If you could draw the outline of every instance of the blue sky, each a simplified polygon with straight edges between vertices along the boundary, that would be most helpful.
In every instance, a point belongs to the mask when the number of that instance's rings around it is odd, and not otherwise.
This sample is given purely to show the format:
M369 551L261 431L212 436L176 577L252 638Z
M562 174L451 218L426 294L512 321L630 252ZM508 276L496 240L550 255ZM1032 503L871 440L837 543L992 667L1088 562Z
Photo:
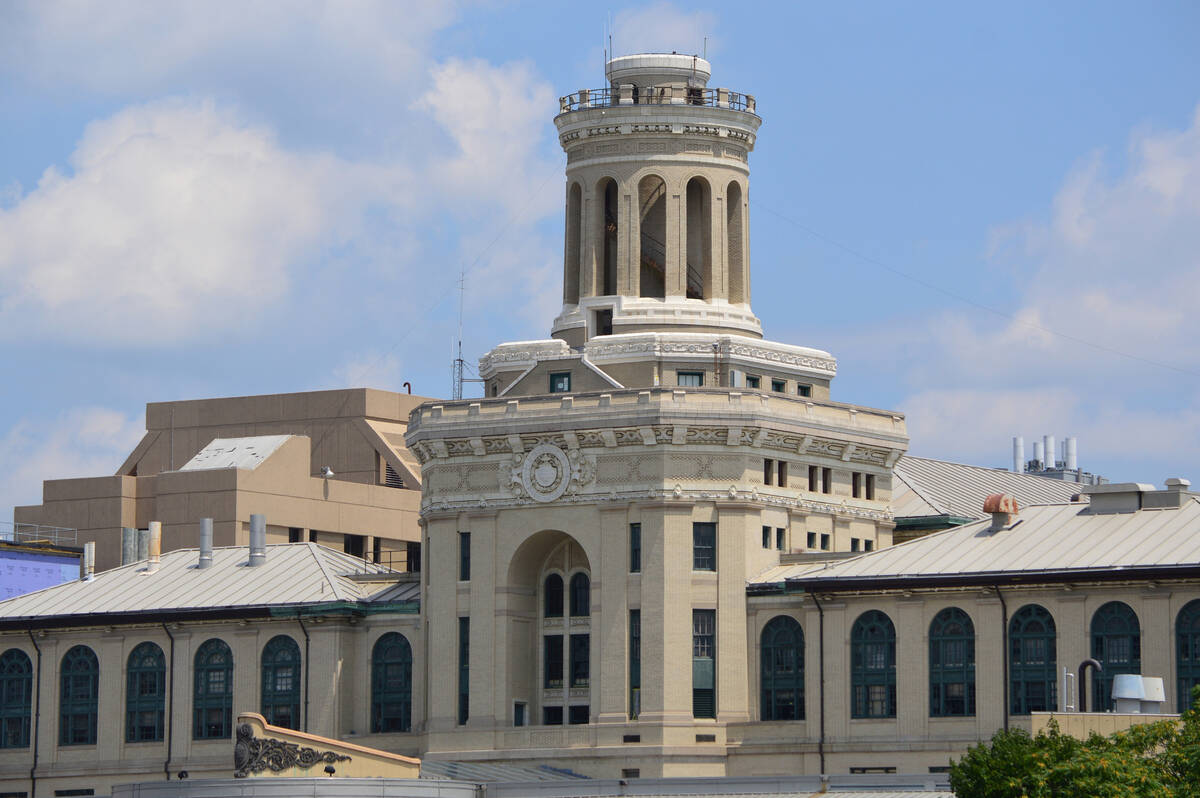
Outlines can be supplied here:
M362 385L448 396L458 270L468 269L464 351L472 360L500 341L546 337L561 296L563 162L552 122L558 95L602 84L602 34L611 20L616 52L708 49L714 84L756 94L764 121L751 163L753 306L771 339L828 349L840 359L834 399L906 412L915 454L1006 466L1012 436L1077 435L1082 466L1117 479L1156 482L1177 474L1200 481L1200 82L1200 5L1191 2L652 4L317 2L10 2L0 4L0 451L0 519L11 505L38 502L41 478L111 474L141 435L145 402Z

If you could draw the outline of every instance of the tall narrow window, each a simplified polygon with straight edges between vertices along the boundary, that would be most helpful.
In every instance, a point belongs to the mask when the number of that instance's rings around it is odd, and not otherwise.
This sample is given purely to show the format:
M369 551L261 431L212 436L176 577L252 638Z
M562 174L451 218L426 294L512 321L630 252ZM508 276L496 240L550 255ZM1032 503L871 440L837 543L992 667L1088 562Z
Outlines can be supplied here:
M771 545L771 527L765 524L762 528L762 547L765 549L769 549Z
M871 474L865 474L865 498L869 500L875 500L875 475Z
M458 725L465 725L469 718L469 671L470 649L470 621L468 617L459 617L458 664Z
M769 458L764 458L763 463L763 484L768 486L773 484L774 480L774 460Z
M588 687L590 679L590 634L571 634L570 639L570 687L575 688Z
M62 659L60 682L59 745L94 745L97 740L97 723L99 664L95 654L88 646L77 645L68 650Z
M1177 686L1177 711L1182 713L1191 707L1192 700L1191 695L1193 687L1200 685L1200 599L1190 602L1181 609L1176 620L1176 664Z
M1009 624L1009 664L1010 678L1009 699L1011 712L1015 715L1027 715L1033 712L1056 711L1058 707L1057 694L1056 629L1053 617L1044 607L1034 604L1022 606L1013 616Z
M630 543L630 573L641 573L641 523L632 523L629 525Z
M693 526L693 570L700 571L716 571L716 556L715 552L716 538L716 523L695 522Z
M585 617L590 615L590 579L586 573L578 572L572 576L570 583L570 617Z
M562 617L564 606L564 584L561 576L557 574L549 574L544 581L544 603L544 617L548 618L555 617Z
M817 466L809 466L808 471L808 490L811 492L818 492L820 488L820 481L819 477L820 471Z
M641 652L640 608L629 611L629 715L630 719L636 719L640 713L640 676Z
M567 213L565 227L564 280L564 304L579 304L579 279L581 264L581 221L582 191L579 183L572 183L568 190Z
M859 472L852 472L851 477L851 496L854 498L859 498L861 494L861 482L862 474Z
M712 215L711 206L711 189L704 179L697 177L690 179L686 187L686 215L687 251L686 262L687 276L686 297L698 299L713 299L712 241L711 230Z
M32 705L32 665L29 657L23 650L12 648L0 655L0 749L25 748L30 745L30 729Z
M549 689L561 688L563 684L563 636L558 634L544 636L543 641L543 687Z
M693 609L693 715L697 718L715 718L715 610L707 609Z
M1141 670L1140 655L1140 627L1136 614L1129 606L1121 602L1113 601L1103 605L1094 614L1091 625L1092 657L1100 661L1103 670L1093 673L1093 709L1098 712L1109 711L1113 709L1112 686L1115 676L1121 674L1139 674Z
M413 662L411 645L404 635L390 631L379 638L372 649L371 672L371 733L409 732L411 728L412 667Z
M232 651L222 640L214 638L202 644L197 651L194 660L193 723L193 739L215 739L230 738L232 730L233 669Z
M640 237L639 296L651 298L665 298L667 292L666 213L666 189L664 181L656 175L649 175L640 181L638 191L640 226Z
M776 484L780 487L788 487L787 470L787 462L781 460L777 462L777 475Z
M786 528L776 528L775 533L775 546L778 551L783 551L785 548Z
M151 642L143 642L134 648L127 660L126 673L126 714L125 735L126 743L164 740L164 718L166 691L166 671L164 654L159 646Z
M975 635L972 621L965 612L957 608L948 608L938 612L930 626L929 641L930 717L975 716Z
M262 714L270 724L292 729L300 729L301 670L302 666L299 645L288 635L277 635L270 640L263 649L261 667L262 671L261 698Z
M726 189L726 228L728 285L728 301L732 304L748 302L743 255L744 249L742 190L738 183L732 181Z
M871 610L860 615L853 626L851 634L851 717L856 718L890 718L896 715L896 662L895 658L896 642L895 628L889 617L881 611Z
M802 628L796 620L787 616L777 616L765 626L761 638L761 720L800 720L805 718L804 691L804 640Z
M471 577L471 532L459 532L459 581L469 581Z
M600 258L596 293L604 295L613 295L617 293L617 263L619 214L618 209L618 190L616 182L610 178L601 182L600 193L602 212L602 233L600 251Z
M825 494L832 494L832 468L822 468L822 492Z

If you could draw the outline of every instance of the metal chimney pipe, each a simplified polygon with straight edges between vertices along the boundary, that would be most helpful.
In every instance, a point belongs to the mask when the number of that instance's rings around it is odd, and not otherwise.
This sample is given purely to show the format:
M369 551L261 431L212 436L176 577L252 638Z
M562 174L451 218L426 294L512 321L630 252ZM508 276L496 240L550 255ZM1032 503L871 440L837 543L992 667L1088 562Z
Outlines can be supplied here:
M143 561L149 558L149 546L150 534L149 529L137 529L137 561Z
M1057 455L1055 436L1051 435L1046 435L1043 439L1044 443L1043 447L1044 455L1046 459L1046 468L1051 469L1056 468L1056 453Z
M263 565L266 560L266 529L265 516L261 514L250 514L250 543L249 566L254 567Z
M1023 437L1017 436L1013 438L1013 473L1024 473L1025 468L1024 447Z
M198 569L205 569L211 567L213 563L213 518L201 518L200 523L199 550L199 556L197 566Z
M90 581L94 578L95 562L95 542L90 541L84 543L79 565L80 567L80 581Z
M122 534L121 565L127 565L137 561L138 542L137 539L137 530L132 527L122 527Z
M1033 460L1037 465L1037 470L1042 470L1046 467L1043 452L1043 442L1034 440L1033 445Z
M149 565L151 569L157 568L160 563L161 556L162 536L162 527L161 522L155 521L151 521L149 525L149 549L148 553Z
M1077 439L1073 436L1068 436L1065 440L1065 453L1064 458L1065 464L1065 468L1069 470L1078 470L1077 453Z

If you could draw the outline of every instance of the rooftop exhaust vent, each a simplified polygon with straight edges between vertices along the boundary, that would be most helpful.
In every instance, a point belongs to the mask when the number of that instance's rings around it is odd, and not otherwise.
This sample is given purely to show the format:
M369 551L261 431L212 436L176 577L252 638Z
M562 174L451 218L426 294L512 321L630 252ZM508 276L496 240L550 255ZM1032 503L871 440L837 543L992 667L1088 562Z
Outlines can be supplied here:
M991 494L985 500L983 509L985 513L990 513L992 517L991 531L997 531L1009 527L1019 511L1016 499L1008 494Z

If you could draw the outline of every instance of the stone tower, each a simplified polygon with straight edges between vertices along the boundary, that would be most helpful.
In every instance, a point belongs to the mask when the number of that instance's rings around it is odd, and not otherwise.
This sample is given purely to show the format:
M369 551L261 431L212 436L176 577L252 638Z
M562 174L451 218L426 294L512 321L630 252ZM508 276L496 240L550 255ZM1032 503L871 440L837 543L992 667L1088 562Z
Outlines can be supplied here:
M761 120L753 96L708 85L711 66L695 56L651 54L615 58L607 64L608 86L563 97L555 120L567 158L563 305L547 339L500 344L480 360L486 398L423 405L412 413L406 441L422 463L428 753L482 760L537 756L594 776L726 774L731 743L752 734L755 718L757 617L747 612L746 579L767 569L813 557L891 544L891 467L908 443L902 415L830 401L836 362L828 352L766 340L750 305L748 161Z

